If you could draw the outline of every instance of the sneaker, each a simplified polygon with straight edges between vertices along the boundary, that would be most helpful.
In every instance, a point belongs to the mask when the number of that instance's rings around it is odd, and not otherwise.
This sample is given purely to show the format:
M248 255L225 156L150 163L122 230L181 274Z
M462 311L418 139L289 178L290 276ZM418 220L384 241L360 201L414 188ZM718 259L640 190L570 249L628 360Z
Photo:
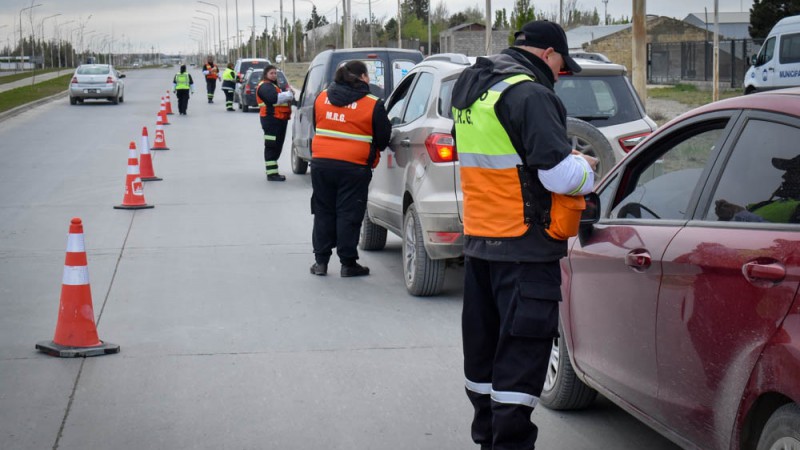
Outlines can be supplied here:
M327 264L318 263L314 263L310 268L310 273L314 275L323 276L327 274Z
M352 265L342 266L340 274L341 277L351 277L364 276L369 275L370 272L368 267L359 265L357 262Z
M286 177L282 175L278 174L270 174L268 175L267 176L267 181L285 181Z

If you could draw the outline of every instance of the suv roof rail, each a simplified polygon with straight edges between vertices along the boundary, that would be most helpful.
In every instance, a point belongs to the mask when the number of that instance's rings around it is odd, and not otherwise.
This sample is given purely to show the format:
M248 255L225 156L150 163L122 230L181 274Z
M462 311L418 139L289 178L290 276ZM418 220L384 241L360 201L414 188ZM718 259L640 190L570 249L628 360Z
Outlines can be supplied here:
M422 61L444 61L454 63L454 64L469 65L471 64L467 56L463 54L457 53L441 53L429 56Z

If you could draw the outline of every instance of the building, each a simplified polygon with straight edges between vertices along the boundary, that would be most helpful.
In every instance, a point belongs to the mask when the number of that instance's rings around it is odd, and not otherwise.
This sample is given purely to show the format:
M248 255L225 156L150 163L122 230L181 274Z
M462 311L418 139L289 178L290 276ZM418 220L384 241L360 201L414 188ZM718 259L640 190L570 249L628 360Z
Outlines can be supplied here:
M750 12L718 12L718 18L720 39L752 39L749 32L750 20ZM714 16L713 12L704 13L691 13L684 18L683 21L704 29L708 29L709 35L713 37L714 27Z
M441 53L460 53L470 56L484 56L486 53L485 49L486 29L485 25L478 23L466 23L441 32L439 40ZM489 54L494 54L498 53L509 46L508 38L511 33L509 30L493 30L491 31L492 40Z

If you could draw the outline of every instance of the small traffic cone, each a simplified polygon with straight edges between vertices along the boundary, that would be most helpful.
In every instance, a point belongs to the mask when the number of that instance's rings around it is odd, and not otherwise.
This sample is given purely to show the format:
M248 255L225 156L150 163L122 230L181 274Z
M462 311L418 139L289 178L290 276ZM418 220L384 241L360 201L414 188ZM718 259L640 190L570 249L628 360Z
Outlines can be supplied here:
M167 89L166 94L165 107L167 116L168 115L174 115L171 104L170 93Z
M113 209L137 209L154 208L154 205L148 205L145 200L143 190L143 184L140 175L137 155L135 143L131 141L129 146L128 169L126 179L125 191L122 205L115 205Z
M139 162L141 181L160 181L163 179L156 176L154 172L152 161L152 157L148 147L147 146L143 146L139 155ZM135 146L133 142L131 142L131 145Z
M142 130L142 134L141 145L142 149L146 149L145 148L149 149L151 148L149 144L149 137L147 128L145 125Z
M168 121L164 97L162 95L158 114L161 118L163 125L170 125L169 121Z
M154 141L154 146L149 149L151 150L170 150L170 148L166 145L164 129L160 114L157 117L155 136Z
M118 353L120 349L119 345L101 341L98 336L95 323L88 272L87 258L85 248L82 222L80 218L73 218L71 222L68 237L58 317L53 341L39 341L34 348L53 356L64 357L84 357Z

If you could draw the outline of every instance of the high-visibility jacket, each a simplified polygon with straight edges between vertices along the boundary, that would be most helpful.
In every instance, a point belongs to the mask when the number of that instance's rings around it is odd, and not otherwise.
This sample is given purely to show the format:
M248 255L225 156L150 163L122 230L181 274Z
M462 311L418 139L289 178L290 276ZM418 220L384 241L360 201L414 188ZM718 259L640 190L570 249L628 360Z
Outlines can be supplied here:
M278 86L271 82L263 80L257 85L256 94L258 105L261 108L259 112L261 117L271 116L281 120L289 120L291 117L291 106L287 103L278 103L272 104L266 103L264 99L262 99L258 93L261 87L265 83L272 84L278 95L282 92Z
M181 73L175 74L175 80L176 84L175 89L178 90L187 90L191 87L189 82L190 78L189 74L185 72Z
M379 98L369 94L348 105L342 106L336 106L330 103L326 89L316 97L314 108L316 128L312 144L312 157L345 161L360 165L369 165L374 167L379 157L379 153L372 147L373 133L373 113Z
M209 72L205 75L206 79L218 79L218 69L216 65L207 63L203 65L203 72Z
M222 78L223 83L221 88L224 90L233 90L235 87L236 78L234 69L226 68L223 73Z
M519 82L534 81L530 75L521 74L511 76L497 83L465 110L453 108L463 196L464 232L468 236L488 238L516 238L525 235L532 225L542 226L551 238L562 240L576 233L581 210L585 209L584 198L545 192L535 174L529 171L507 134L496 113L495 106L505 90Z

